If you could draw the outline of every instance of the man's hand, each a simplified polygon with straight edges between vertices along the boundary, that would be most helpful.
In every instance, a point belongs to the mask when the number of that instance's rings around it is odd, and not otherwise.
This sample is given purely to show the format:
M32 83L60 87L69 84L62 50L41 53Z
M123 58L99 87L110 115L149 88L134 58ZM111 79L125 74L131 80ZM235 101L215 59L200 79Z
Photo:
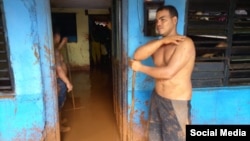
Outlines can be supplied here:
M170 36L164 37L161 39L163 42L163 44L176 44L177 45L181 42L185 40L186 36L177 35L175 36Z
M61 42L63 45L67 43L68 42L68 38L66 37L64 37Z
M69 84L66 84L67 88L67 92L68 92L72 91L73 87L71 83L67 83Z
M129 65L133 71L139 71L142 65L140 61L137 61L132 59L129 61Z
M68 42L68 38L66 37L64 37L58 46L57 49L59 50L63 49L61 48L65 46L64 45Z

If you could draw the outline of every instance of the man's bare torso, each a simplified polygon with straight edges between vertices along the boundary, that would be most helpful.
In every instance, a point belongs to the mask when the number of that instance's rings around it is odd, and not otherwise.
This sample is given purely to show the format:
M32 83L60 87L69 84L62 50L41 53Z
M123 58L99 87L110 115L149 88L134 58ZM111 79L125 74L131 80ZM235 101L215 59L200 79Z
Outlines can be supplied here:
M59 50L55 49L55 61L56 65L63 67L62 68L62 69L67 76L68 71L67 73L68 69L67 71L67 66L64 60L63 56L60 52Z
M157 93L161 96L169 99L180 100L190 100L191 98L192 93L191 74L193 69L195 56L194 55L193 50L190 55L191 55L191 57L175 75L170 79L156 79L155 82L155 88ZM153 54L153 58L155 65L155 66L160 67L167 66L169 62L172 58L175 53L176 53L176 49L181 46L174 45L170 44L172 45L167 45L160 48ZM174 60L177 61L179 60Z

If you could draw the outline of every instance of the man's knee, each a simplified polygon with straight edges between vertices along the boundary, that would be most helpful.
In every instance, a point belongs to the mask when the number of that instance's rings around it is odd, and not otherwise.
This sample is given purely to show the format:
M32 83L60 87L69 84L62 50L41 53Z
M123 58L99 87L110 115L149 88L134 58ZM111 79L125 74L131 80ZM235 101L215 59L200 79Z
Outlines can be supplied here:
M152 141L162 141L162 133L161 129L160 124L152 123L150 123L149 127L148 131L149 129L148 133L149 131L148 137L149 139L147 140Z

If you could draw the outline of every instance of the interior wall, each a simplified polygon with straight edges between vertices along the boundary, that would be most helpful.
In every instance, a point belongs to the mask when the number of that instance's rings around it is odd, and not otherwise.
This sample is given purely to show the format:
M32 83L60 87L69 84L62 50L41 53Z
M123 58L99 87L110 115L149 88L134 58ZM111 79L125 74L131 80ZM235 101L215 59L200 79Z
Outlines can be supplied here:
M88 33L89 35L88 26L88 17L89 16L85 15L85 9L71 8L52 8L52 12L72 13L76 13L76 18L77 38L77 42L73 42L67 43L67 49L69 62L68 62L71 68L72 69L76 70L80 70L85 69L83 70L89 69L90 60L89 59L89 46Z
M67 43L67 49L69 62L68 62L72 70L89 70L90 68L90 61L89 42L89 28L88 23L89 23L88 19L88 15L86 15L85 10L87 10L88 9L74 8L52 8L52 12L72 13L76 13L77 38L77 42L73 42ZM88 12L88 14L107 14L108 12L108 10L104 9L89 9Z

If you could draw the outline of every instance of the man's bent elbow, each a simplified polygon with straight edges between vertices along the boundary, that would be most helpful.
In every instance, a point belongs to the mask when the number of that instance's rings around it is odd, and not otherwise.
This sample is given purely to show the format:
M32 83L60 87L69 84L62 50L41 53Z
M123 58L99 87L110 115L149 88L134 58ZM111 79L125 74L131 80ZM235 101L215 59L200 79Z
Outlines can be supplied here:
M141 61L142 59L139 55L135 54L134 56L134 60L136 60Z
M139 61L141 61L147 59L147 57L139 55L134 54L136 55L134 55L134 60Z

